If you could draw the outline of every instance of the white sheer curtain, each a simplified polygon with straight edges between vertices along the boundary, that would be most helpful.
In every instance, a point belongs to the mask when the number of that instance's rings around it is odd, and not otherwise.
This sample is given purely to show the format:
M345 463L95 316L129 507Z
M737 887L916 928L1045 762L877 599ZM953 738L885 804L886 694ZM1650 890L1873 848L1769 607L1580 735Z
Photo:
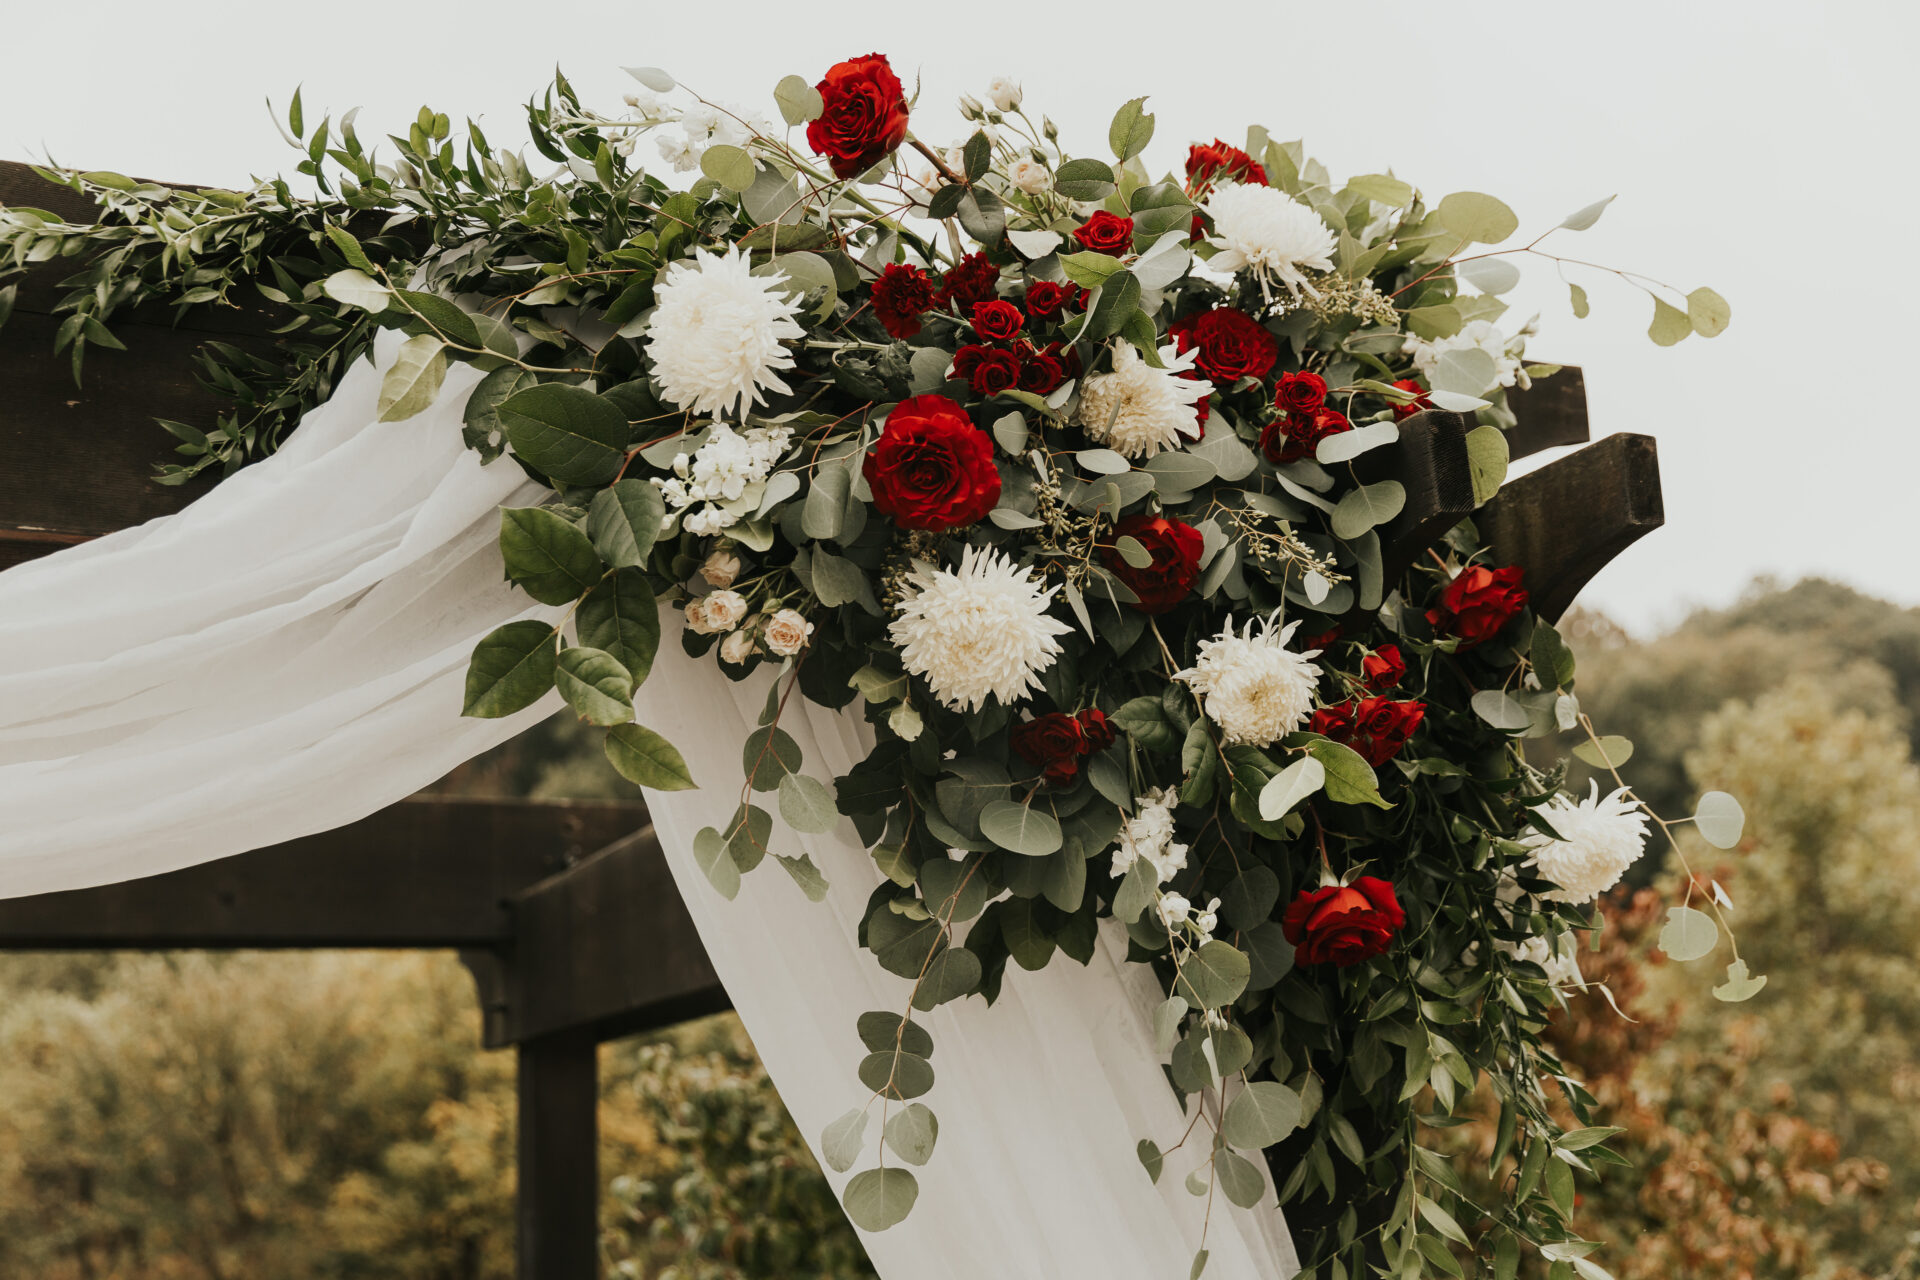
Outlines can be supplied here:
M479 636L513 618L558 616L505 585L495 544L498 506L540 497L510 460L484 467L460 442L460 410L476 375L459 365L430 410L401 424L375 421L379 369L359 365L276 455L229 480L182 513L0 573L0 898L145 877L348 823L398 800L558 708L557 696L503 721L460 717L466 659ZM994 1008L972 999L922 1016L937 1039L932 1105L944 1125L913 1216L866 1243L888 1280L1115 1277L1176 1280L1186 1274L1209 1209L1180 1185L1187 1165L1174 1157L1155 1188L1132 1151L1141 1136L1170 1145L1186 1124L1152 1049L1147 1013L1160 994L1110 935L1088 968L1058 958L1042 973L1011 973ZM825 904L809 904L777 869L759 868L732 904L714 894L691 860L692 832L728 819L740 777L740 744L761 704L763 685L731 685L712 663L688 660L670 636L641 698L641 715L681 747L704 790L649 797L664 849L708 950L781 1094L811 1143L829 1121L862 1100L854 1022L861 1011L905 1008L909 984L884 973L855 942L860 911L879 874L848 828L823 838L776 830L788 850L806 850L833 884ZM1278 1209L1236 1210L1215 1195L1206 1237L1211 1280L1277 1280L1297 1269ZM786 721L819 776L842 772L864 753L858 722L808 705ZM383 368L397 341L389 334L378 350Z

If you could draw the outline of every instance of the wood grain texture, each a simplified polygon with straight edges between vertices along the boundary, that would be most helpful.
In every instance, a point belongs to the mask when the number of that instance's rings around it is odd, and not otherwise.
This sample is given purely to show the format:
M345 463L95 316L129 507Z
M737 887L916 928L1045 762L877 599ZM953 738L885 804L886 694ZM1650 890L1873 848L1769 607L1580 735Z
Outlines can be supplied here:
M1556 374L1534 381L1529 389L1512 388L1507 393L1508 405L1518 422L1507 434L1510 458L1517 459L1555 447L1586 442L1591 438L1584 376L1580 367L1564 366Z

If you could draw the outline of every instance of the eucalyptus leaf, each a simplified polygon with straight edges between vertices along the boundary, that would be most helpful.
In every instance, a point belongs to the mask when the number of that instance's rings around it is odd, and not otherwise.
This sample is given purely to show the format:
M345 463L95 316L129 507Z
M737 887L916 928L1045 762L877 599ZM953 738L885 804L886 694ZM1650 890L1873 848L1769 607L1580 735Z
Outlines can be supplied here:
M1195 1009L1221 1009L1233 1003L1246 988L1250 973L1247 955L1225 942L1216 939L1191 952L1181 964L1174 989Z
M1738 800L1729 793L1721 791L1709 791L1701 796L1692 820L1703 839L1716 848L1734 849L1740 842L1744 826L1744 812Z
M923 1104L911 1103L890 1118L883 1129L886 1145L901 1159L916 1166L925 1165L932 1155L938 1134L938 1122L933 1112Z
M979 823L982 834L1001 848L1023 855L1036 857L1050 855L1061 847L1063 838L1060 826L1053 816L1032 806L1002 799L991 801L980 810Z
M1335 506L1330 523L1333 534L1344 540L1352 540L1398 516L1405 505L1406 495L1404 486L1398 481L1385 480L1357 487L1345 494Z
M1510 459L1510 448L1504 431L1497 426L1481 425L1467 432L1466 445L1474 502L1477 507L1491 501L1505 481Z
M848 1182L844 1196L844 1205L851 1221L862 1230L877 1232L885 1230L905 1219L911 1211L917 1199L919 1189L917 1180L909 1170L895 1168L877 1168L857 1174Z
M1269 780L1261 790L1258 805L1261 818L1274 823L1323 787L1326 777L1324 765L1315 756L1309 755L1292 762Z
M1673 960L1685 962L1705 956L1715 948L1718 942L1718 929L1712 917L1695 909L1683 906L1670 908L1667 913L1669 922L1664 925L1659 936L1659 946Z
M1302 1124L1303 1108L1299 1093L1283 1084L1269 1081L1259 1081L1247 1085L1227 1106L1222 1122L1222 1135L1234 1146L1251 1150L1263 1149L1279 1142L1295 1131Z
M837 1172L845 1172L857 1162L863 1146L868 1114L865 1108L854 1108L828 1125L822 1134L821 1147L823 1158L830 1168Z
M1742 1002L1755 996L1767 983L1767 976L1751 977L1745 960L1736 959L1728 965L1726 983L1712 988L1712 994L1721 1001L1731 1003Z
M778 805L781 816L793 830L808 834L825 834L835 829L840 819L833 791L823 783L803 773L793 772L782 777L778 785Z
M733 858L729 855L726 842L717 830L708 826L697 832L692 847L695 862L722 897L730 901L737 896L741 883L741 873Z
M1445 229L1468 240L1486 244L1497 244L1506 240L1518 229L1518 218L1505 203L1492 196L1476 192L1456 192L1443 197L1434 210L1434 218Z

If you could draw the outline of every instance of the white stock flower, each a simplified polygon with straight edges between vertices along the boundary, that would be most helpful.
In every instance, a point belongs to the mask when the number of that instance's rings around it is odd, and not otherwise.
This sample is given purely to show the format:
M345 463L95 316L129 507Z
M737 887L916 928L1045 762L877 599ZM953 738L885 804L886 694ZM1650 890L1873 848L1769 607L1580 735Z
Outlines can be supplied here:
M789 388L776 371L793 367L794 357L781 343L804 335L794 318L800 305L781 291L784 276L752 276L748 258L735 245L722 257L698 249L695 264L680 262L670 267L656 293L658 304L650 322L647 348L660 389L674 404L695 413L743 412L749 404L763 403L762 388L787 393Z
M1489 320L1475 320L1465 325L1458 334L1428 342L1410 334L1403 348L1412 358L1416 368L1430 383L1440 358L1450 351L1478 349L1487 353L1493 360L1497 386L1512 387L1525 381L1521 356L1524 350L1525 334L1509 339Z
M683 132L673 131L662 131L655 139L656 146L664 161L672 165L676 172L689 172L698 169L704 146L696 143L693 138Z
M782 609L771 617L765 630L765 640L767 647L773 654L784 657L794 656L804 648L815 627L794 609Z
M1199 936L1198 940L1202 945L1211 938L1218 925L1217 913L1221 905L1221 899L1213 896L1205 909L1195 914L1193 918L1194 926Z
M725 661L736 665L746 662L753 652L754 644L752 634L745 630L736 630L726 636L720 646L720 657Z
M1213 219L1214 233L1208 240L1220 250L1207 265L1228 272L1250 271L1259 277L1269 297L1273 283L1283 284L1294 299L1313 291L1306 281L1306 271L1330 271L1337 240L1317 212L1281 191L1268 186L1232 183L1216 187L1205 203L1205 211Z
M1601 798L1597 780L1592 780L1590 795L1577 803L1563 794L1558 794L1537 812L1562 838L1557 840L1540 832L1531 832L1521 841L1532 851L1531 861L1541 876L1560 887L1541 896L1550 900L1577 904L1590 902L1617 883L1624 871L1643 855L1647 831L1647 815L1622 787Z
M1193 369L1198 350L1182 355L1172 343L1158 349L1166 369L1150 367L1130 342L1118 341L1113 346L1113 371L1086 377L1082 384L1078 418L1088 437L1129 458L1148 458L1181 445L1183 431L1192 431L1196 416L1195 405L1214 391L1211 382L1176 376Z
M996 109L1003 113L1011 111L1019 106L1023 98L1023 93L1020 85L1009 77L1001 76L993 79L988 88L988 94Z
M1222 729L1223 745L1267 746L1299 727L1309 717L1320 669L1309 660L1321 651L1294 652L1283 647L1300 624L1296 621L1275 632L1269 617L1256 637L1253 620L1247 623L1243 634L1235 634L1230 617L1219 637L1199 641L1199 655L1193 667L1174 675L1204 697L1205 713Z
M1156 904L1157 912L1162 923L1170 929L1187 920L1191 909L1191 902L1179 893L1170 892L1160 896Z
M694 454L678 453L671 464L675 478L653 477L652 482L660 491L668 509L668 519L680 517L685 531L702 536L718 534L735 524L749 504L748 487L763 480L784 454L792 431L786 427L752 428L740 433L724 423L714 423L705 442Z
M1008 177L1015 187L1030 195L1041 194L1051 188L1053 181L1052 175L1044 164L1029 158L1023 157L1012 162L1008 169Z
M1038 687L1038 674L1050 667L1062 648L1055 638L1072 628L1046 614L1056 588L1045 588L1024 569L996 551L967 547L958 570L916 568L907 578L913 592L902 601L889 631L908 671L926 678L934 696L951 709L978 710L990 695L1009 706Z
M1175 790L1155 788L1136 798L1137 812L1124 820L1112 858L1111 875L1121 878L1130 870L1136 859L1145 858L1154 869L1157 883L1164 883L1185 866L1188 846L1173 841L1174 826L1171 814L1178 803L1178 794Z
M1578 963L1577 945L1571 935L1563 936L1558 947L1543 936L1535 935L1518 944L1504 943L1500 945L1517 960L1535 963L1545 971L1548 980L1554 987L1585 987Z

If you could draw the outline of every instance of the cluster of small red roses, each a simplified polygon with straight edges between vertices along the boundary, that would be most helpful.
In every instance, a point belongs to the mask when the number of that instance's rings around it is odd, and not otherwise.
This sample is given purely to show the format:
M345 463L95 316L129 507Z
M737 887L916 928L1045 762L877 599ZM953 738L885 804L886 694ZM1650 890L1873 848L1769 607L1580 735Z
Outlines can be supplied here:
M977 396L990 397L1015 388L1037 395L1046 396L1079 371L1079 356L1057 340L1040 347L1023 332L1034 309L1034 293L1042 288L1042 308L1057 316L1067 297L1061 286L1038 281L1027 290L1027 312L1011 302L997 298L972 304L970 322L976 336L987 341L961 345L953 358L953 376L964 378Z
M1165 614L1188 596L1199 573L1204 538L1199 529L1171 517L1141 513L1118 520L1113 531L1113 542L1099 545L1103 564L1137 597L1136 610L1150 615ZM1151 558L1148 565L1136 567L1128 562L1116 545L1121 538L1130 538L1140 544Z
M1459 649L1470 648L1492 638L1526 607L1530 596L1522 585L1523 569L1511 565L1496 569L1475 565L1462 571L1446 588L1436 608L1427 611L1426 619L1437 633L1458 637L1462 642Z
M1260 441L1262 452L1274 464L1284 464L1313 456L1320 440L1351 430L1353 424L1344 414L1326 405L1327 383L1320 374L1309 371L1287 373L1276 383L1274 405L1278 416L1264 428Z
M1425 718L1426 705L1416 700L1395 700L1378 693L1364 698L1353 697L1314 712L1308 729L1350 747L1376 768L1396 756ZM1397 645L1387 644L1362 658L1362 676L1367 689L1376 691L1395 688L1407 672L1405 661Z
M1191 144L1185 168L1187 177L1186 191L1190 198L1200 199L1207 188L1220 180L1263 186L1270 185L1264 168L1247 153L1216 138L1211 144ZM1192 219L1191 238L1196 244L1205 234L1205 215L1197 212Z
M923 315L932 310L951 310L964 314L973 307L995 299L1000 270L981 253L965 254L937 283L925 268L916 265L888 263L870 288L870 301L876 316L892 338L907 340L921 333Z
M1057 712L1044 714L1014 726L1010 733L1010 744L1021 757L1040 771L1046 782L1055 786L1069 785L1076 779L1085 758L1111 745L1116 739L1116 731L1105 713L1095 707L1072 714Z

